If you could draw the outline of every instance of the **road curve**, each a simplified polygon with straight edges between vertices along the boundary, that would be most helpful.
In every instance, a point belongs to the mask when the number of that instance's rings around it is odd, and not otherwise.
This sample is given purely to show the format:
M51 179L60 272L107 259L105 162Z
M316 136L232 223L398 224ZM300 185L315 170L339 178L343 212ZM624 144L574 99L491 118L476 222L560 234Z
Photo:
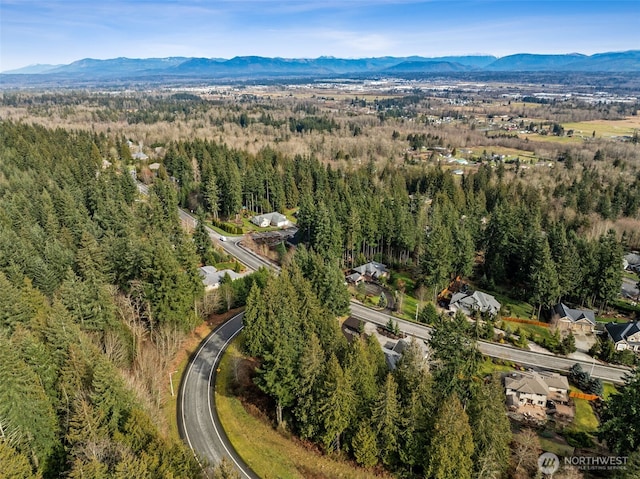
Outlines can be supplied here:
M223 353L230 342L241 330L243 313L240 313L217 328L206 337L189 363L182 379L178 397L177 419L180 435L193 451L199 461L209 464L217 464L225 457L233 463L243 479L260 479L238 455L228 439L220 423L216 409L214 396L217 368Z

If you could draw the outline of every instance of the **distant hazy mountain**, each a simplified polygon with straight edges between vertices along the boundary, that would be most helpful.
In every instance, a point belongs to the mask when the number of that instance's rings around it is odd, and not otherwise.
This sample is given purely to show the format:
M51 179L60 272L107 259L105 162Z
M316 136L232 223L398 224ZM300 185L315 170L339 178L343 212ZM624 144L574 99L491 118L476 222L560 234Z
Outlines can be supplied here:
M454 72L467 71L471 69L471 67L463 65L459 63L443 61L406 61L408 62L403 62L386 69L385 72L394 73L398 73L402 72L407 73L434 72Z
M63 65L38 64L34 64L17 69L1 72L7 74L38 74L45 73Z
M588 56L576 53L559 55L521 54L510 55L498 59L486 67L487 70L496 71L572 71L595 72L640 72L640 51L628 51L595 54Z
M84 76L95 76L99 77L108 76L125 76L129 74L133 74L145 72L161 72L184 62L189 59L184 57L153 58L145 59L132 59L121 57L113 59L101 60L88 58L77 61L67 65L63 65L46 72L48 74L81 74Z
M120 58L101 60L87 58L65 65L34 65L9 72L3 74L29 74L35 79L40 78L55 81L61 81L77 79L82 81L93 80L130 79L187 78L246 79L288 77L315 77L331 75L394 75L426 73L475 72L563 72L567 71L586 72L640 72L640 50L635 51L602 53L588 56L576 53L558 55L524 54L511 55L500 58L485 55L453 56L430 58L417 56L403 57L378 57L354 59L323 57L312 59L299 58L295 59L252 56L235 57L230 59L173 57L140 59Z

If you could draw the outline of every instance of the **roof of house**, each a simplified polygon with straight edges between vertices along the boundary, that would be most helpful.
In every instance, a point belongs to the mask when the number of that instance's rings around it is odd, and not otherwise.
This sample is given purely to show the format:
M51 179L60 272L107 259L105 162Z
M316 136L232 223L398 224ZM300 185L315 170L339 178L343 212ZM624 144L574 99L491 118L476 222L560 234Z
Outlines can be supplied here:
M412 341L415 341L419 348L423 352L423 357L427 357L429 353L429 350L426 344L423 340L419 340L414 338L408 339L403 338L398 341L393 348L393 352L394 351L398 353L403 354L406 349L408 349Z
M380 276L387 273L386 265L373 261L354 268L354 272L355 271L363 275L367 274L374 277Z
M350 282L356 283L357 282L362 278L362 275L360 273L356 272L346 276L346 280Z
M470 312L473 310L477 310L481 312L488 312L493 314L497 314L501 307L501 304L492 296L486 293L480 291L476 291L472 293L468 292L460 292L454 293L449 304L454 305Z
M521 393L530 394L535 394L547 396L550 393L549 388L540 376L529 373L523 373L505 377L505 388Z
M630 265L636 265L640 264L640 254L634 253L629 253L624 256L624 260L626 260L629 266Z
M615 323L611 322L606 324L605 328L615 343L619 342L624 341L630 336L639 332L640 332L640 326L638 321L633 321L626 323Z
M511 375L505 377L505 388L521 393L543 395L547 396L550 392L550 387L555 389L568 391L569 387L568 381L566 377L559 374L546 371L540 372L531 371L531 372L512 373Z
M583 320L585 320L594 325L596 324L595 316L593 311L589 310L585 310L575 309L570 308L563 303L560 303L554 307L555 312L562 318L567 318L573 322L577 322Z
M565 390L569 390L569 385L567 377L559 374L548 371L541 371L536 374L541 376L545 383L550 387L556 389Z
M238 279L241 275L237 273L232 270L218 270L212 266L204 266L199 268L202 279L202 283L207 286L215 287L220 284L221 280L228 274L232 280Z
M261 224L264 220L268 220L271 225L276 225L282 222L288 222L286 216L278 212L272 212L268 213L254 216L251 221L257 224Z

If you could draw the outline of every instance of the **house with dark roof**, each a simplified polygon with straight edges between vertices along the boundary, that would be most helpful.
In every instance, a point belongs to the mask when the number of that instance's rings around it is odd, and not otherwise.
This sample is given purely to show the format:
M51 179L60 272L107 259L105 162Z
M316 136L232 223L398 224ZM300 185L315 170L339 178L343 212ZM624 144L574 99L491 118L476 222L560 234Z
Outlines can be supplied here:
M564 331L572 331L593 332L596 322L594 312L590 310L578 309L573 309L562 303L560 303L553 307L552 321L556 324L558 328Z
M471 316L475 312L486 313L492 316L496 316L499 312L501 308L501 304L491 295L478 291L468 292L457 292L453 294L449 305L449 309L454 312L460 310L467 315Z
M365 264L357 267L352 270L358 273L368 279L378 280L387 277L389 273L384 264L373 261Z
M640 321L634 321L626 323L617 323L611 322L606 324L605 328L609 337L614 343L616 351L631 350L635 352L640 351Z

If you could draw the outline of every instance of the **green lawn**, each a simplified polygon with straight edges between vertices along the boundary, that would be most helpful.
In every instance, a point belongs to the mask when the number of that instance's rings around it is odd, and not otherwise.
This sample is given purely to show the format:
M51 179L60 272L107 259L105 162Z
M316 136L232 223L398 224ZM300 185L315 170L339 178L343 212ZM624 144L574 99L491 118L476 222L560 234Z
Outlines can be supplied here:
M603 398L605 401L608 400L611 395L617 393L617 389L613 384L605 382L604 384L603 382Z
M492 291L480 288L476 288L495 297L498 302L502 305L502 310L505 316L521 318L522 319L531 319L535 311L533 306L527 302L514 299L499 291Z
M479 370L479 375L482 377L493 374L495 372L500 372L498 373L514 371L516 369L510 365L498 364L494 363L490 358L485 358L481 364Z
M574 432L584 432L590 434L594 433L597 429L599 424L598 420L589 401L583 399L573 398L575 406L575 416L573 422L568 426L567 431ZM571 386L571 391L580 391L580 390Z
M574 452L574 448L567 444L563 444L547 438L539 437L540 445L543 451L553 453L561 457L565 457L572 456Z

